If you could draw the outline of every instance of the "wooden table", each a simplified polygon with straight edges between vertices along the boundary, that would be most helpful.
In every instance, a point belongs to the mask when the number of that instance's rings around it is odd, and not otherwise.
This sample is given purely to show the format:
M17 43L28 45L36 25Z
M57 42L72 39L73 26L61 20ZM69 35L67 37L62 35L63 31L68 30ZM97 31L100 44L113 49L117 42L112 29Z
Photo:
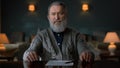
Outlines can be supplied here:
M0 61L0 68L6 68L10 67L11 68L50 68L48 67L53 68L65 68L63 67L67 68L91 68L88 63L87 66L81 65L84 67L78 67L79 65L79 63L78 62L74 62L74 65L72 66L46 66L47 61L40 61L30 62L16 61Z
M0 56L0 60L3 61L1 60L13 61L14 57L6 56Z
M104 60L116 60L120 62L120 53L119 52L115 52L115 55L110 55L110 53L108 52L102 52L100 55L101 59Z

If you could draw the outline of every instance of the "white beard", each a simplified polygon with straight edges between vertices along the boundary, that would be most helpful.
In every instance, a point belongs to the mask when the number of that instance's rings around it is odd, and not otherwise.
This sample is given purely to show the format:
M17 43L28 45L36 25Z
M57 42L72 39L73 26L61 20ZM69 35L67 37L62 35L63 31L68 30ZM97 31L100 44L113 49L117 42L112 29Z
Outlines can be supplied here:
M54 24L50 22L50 26L53 31L56 32L63 32L65 29L67 25L67 21L65 19L64 21L60 21L62 22L58 25L54 25Z

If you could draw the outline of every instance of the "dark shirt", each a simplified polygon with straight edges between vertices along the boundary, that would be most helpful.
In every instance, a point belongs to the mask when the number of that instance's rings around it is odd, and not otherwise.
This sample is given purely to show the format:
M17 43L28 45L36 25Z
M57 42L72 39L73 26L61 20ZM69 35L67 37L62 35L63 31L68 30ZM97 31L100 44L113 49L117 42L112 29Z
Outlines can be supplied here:
M58 47L59 45L60 50L62 50L62 44L64 33L62 32L59 33L53 32L56 40L57 42Z

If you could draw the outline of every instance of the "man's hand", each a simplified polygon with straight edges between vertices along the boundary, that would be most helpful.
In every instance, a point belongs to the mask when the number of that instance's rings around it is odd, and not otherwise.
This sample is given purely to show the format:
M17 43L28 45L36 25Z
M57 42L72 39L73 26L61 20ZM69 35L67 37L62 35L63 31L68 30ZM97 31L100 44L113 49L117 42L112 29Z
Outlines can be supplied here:
M39 57L35 51L31 51L33 52L25 52L23 56L23 60L28 62L37 61L39 60Z
M90 52L84 51L86 52L82 52L79 57L81 61L83 61L90 62L92 58L92 54Z

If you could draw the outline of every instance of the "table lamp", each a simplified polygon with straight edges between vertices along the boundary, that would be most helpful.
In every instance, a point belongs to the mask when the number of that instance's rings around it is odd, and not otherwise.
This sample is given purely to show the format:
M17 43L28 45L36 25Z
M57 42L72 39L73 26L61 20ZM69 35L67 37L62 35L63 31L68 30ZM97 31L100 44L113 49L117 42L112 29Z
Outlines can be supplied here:
M4 44L8 44L9 42L9 41L6 34L4 33L0 33L0 51L4 51L5 49Z
M114 53L116 49L116 45L114 43L120 42L119 38L116 32L107 32L106 36L105 37L103 42L106 43L110 43L110 46L109 44L108 49L110 53L110 55L115 55L115 53Z

